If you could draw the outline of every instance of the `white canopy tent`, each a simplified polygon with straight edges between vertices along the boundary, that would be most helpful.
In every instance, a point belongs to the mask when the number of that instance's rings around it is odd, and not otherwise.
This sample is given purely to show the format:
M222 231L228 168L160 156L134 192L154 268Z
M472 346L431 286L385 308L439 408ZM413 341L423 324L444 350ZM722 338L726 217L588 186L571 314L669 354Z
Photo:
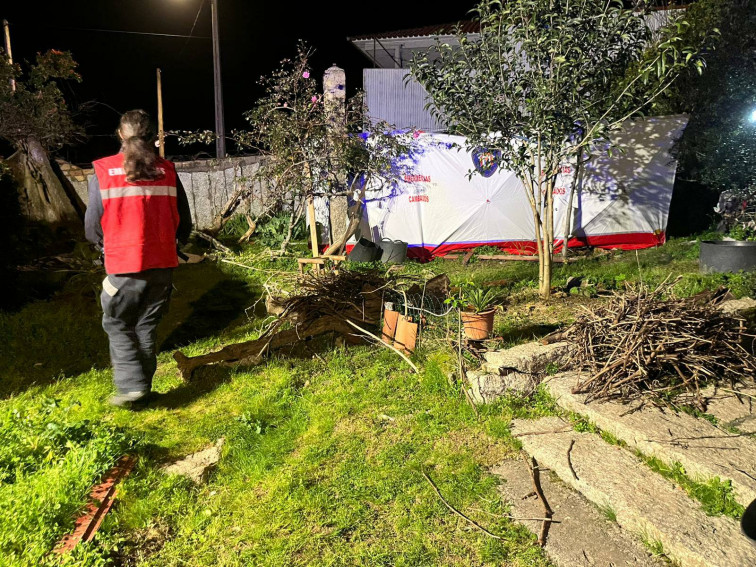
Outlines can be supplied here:
M512 253L535 253L534 221L523 185L512 172L499 169L486 176L478 173L468 174L475 168L474 159L481 161L481 153L465 151L464 138L441 134L421 134L418 139L419 151L413 154L411 170L390 187L369 187L361 226L356 238L364 237L376 242L385 238L408 242L410 257L427 258L487 244ZM622 129L613 135L611 156L604 148L594 154L579 178L573 200L574 213L569 246L592 246L629 249L655 246L663 243L677 164L670 151L674 142L681 134L687 122L687 116L667 116L628 121ZM564 164L555 191L555 246L561 247L566 209L575 169L574 164Z

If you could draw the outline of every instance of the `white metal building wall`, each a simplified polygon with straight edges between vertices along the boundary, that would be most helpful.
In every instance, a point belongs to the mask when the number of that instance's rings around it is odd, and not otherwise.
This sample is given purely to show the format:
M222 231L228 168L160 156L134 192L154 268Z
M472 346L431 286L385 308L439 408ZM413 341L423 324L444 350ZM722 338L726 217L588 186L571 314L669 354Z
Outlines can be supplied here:
M409 69L386 69L370 68L363 70L363 85L368 114L372 123L383 120L401 129L414 128L429 132L441 132L446 130L446 126L434 119L430 112L424 108L428 98L427 92L414 78L410 78L405 86L405 77L409 74Z

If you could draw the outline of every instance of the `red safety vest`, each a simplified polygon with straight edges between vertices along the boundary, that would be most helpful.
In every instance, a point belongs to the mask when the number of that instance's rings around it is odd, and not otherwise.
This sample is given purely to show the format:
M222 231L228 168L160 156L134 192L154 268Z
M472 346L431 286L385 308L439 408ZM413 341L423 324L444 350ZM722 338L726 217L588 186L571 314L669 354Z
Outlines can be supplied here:
M123 154L119 153L93 162L94 170L99 182L103 206L103 214L101 219L106 273L111 274L137 273L152 268L172 268L178 265L176 246L176 233L179 223L179 217L177 205L176 173L174 164L159 157L156 166L164 171L164 175L156 179L128 182L123 167Z

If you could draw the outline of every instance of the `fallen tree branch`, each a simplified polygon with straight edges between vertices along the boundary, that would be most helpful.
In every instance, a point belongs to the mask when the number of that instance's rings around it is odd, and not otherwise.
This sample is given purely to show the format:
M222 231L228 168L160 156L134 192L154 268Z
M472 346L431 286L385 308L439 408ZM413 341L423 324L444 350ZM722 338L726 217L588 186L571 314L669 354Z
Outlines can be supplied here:
M467 516L448 503L441 493L436 485L430 477L422 470L423 475L433 488L439 498L446 507L454 513L465 520L490 537L501 540L503 537L494 534Z
M215 248L219 250L228 253L232 253L231 249L227 247L220 242L212 236L201 231L194 230L191 234L198 236L200 238L205 240L211 244Z
M249 214L245 214L245 219L248 225L248 230L241 236L237 242L239 244L248 241L256 229L257 225L255 221L251 217Z
M550 518L540 517L519 517L506 514L500 514L492 512L487 511L479 508L470 508L479 512L490 515L494 517L503 518L516 521L548 521L552 523L561 523L560 521L554 520ZM531 493L531 495L535 495L535 493Z
M194 371L199 367L214 363L223 363L227 364L242 363L256 365L261 363L264 353L298 341L331 332L345 334L351 331L338 317L322 317L307 325L298 325L291 329L275 333L269 337L263 337L255 340L229 345L219 351L194 357L188 357L179 351L174 352L173 357L176 361L183 380L190 380Z
M719 387L718 389L722 391L734 394L739 397L740 396L748 397L748 398L756 400L756 396L739 391L726 388Z
M573 448L575 444L575 439L572 439L567 452L567 460L570 471L575 480L579 480L579 479L573 466L571 458L571 453Z
M529 457L524 453L521 454L529 469L535 493L541 502L544 510L544 517L548 519L543 521L538 538L538 543L540 547L544 547L548 533L549 527L552 522L553 512L543 492L540 482L540 478L539 465L534 457Z

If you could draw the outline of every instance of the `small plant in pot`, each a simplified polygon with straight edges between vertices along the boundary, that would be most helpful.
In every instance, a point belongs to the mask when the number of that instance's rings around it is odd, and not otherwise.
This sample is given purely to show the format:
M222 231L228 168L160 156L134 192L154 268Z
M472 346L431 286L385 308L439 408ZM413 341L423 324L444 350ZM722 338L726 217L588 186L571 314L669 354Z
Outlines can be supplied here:
M461 296L461 316L465 334L470 340L480 341L489 338L493 328L496 304L499 298L499 293L492 288L483 288L469 283L463 290Z

